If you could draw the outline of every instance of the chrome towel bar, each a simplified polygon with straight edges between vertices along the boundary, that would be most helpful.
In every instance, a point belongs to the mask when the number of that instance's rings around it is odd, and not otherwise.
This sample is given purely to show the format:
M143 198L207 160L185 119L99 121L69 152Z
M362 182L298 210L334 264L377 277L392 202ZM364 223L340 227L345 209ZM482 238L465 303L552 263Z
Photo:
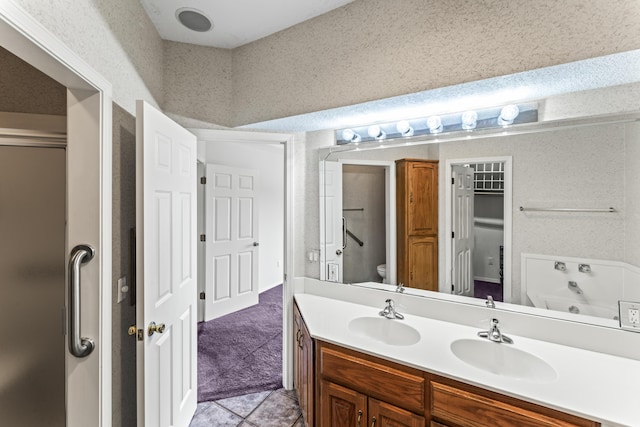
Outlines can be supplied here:
M616 209L612 207L607 208L603 209L593 209L571 208L528 208L520 206L519 210L523 212L585 212L608 213L615 213Z

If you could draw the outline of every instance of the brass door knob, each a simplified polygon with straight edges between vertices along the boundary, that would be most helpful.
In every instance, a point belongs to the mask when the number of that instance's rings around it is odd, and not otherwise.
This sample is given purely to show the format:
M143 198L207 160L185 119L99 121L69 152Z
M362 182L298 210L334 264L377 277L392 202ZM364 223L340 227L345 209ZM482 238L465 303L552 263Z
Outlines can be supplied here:
M155 322L151 322L148 327L148 335L151 336L156 332L160 334L162 334L165 330L165 324L162 323L157 325L156 324Z

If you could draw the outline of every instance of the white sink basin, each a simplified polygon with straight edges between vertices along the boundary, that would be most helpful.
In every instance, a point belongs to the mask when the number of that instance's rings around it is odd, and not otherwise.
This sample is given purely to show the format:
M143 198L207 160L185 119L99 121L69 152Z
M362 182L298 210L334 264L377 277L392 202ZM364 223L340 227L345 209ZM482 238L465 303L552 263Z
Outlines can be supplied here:
M416 329L397 319L389 319L382 317L360 317L352 320L348 326L349 330L355 333L389 345L402 346L408 346L417 343L420 339L420 334Z
M547 362L532 354L513 347L513 344L497 343L480 339L459 339L451 343L451 350L458 359L474 367L496 375L535 382L553 382L557 377L557 373Z

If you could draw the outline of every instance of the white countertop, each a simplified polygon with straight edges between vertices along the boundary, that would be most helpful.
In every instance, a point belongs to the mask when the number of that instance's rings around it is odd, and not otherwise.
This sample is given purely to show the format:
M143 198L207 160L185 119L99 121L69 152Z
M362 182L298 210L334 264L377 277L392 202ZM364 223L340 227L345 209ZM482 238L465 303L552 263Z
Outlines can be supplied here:
M453 354L450 348L452 342L460 338L485 340L476 336L479 329L457 324L404 313L406 319L389 321L406 323L419 331L421 338L416 344L405 346L388 345L351 331L348 327L350 321L359 317L376 317L385 304L382 300L379 308L303 293L295 293L295 299L312 337L408 366L413 367L537 404L600 422L605 426L640 427L640 361L594 352L513 335L503 328L502 332L515 340L513 344L504 344L535 355L553 367L558 377L551 382L542 383L496 375L471 366L460 360Z

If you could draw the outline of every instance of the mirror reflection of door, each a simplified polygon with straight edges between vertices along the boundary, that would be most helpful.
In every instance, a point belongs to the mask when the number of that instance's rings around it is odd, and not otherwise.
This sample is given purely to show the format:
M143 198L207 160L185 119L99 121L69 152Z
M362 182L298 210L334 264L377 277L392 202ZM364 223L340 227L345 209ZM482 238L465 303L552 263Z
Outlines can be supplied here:
M503 278L504 238L504 214L505 162L478 161L478 163L452 164L452 176L454 180L452 188L452 265L453 269L452 282L452 293L486 299L489 295L496 301L504 301Z
M474 169L465 165L452 165L452 172L453 177L452 235L453 263L452 294L468 296L473 296L474 290L472 254L474 243Z
M342 222L342 166L341 162L323 161L320 165L320 222L321 226L320 235L320 245L325 250L321 251L320 270L321 281L342 282L343 274L343 260L344 238Z
M386 283L386 229L385 218L386 206L385 181L385 168L381 166L344 164L342 178L342 210L344 238L343 271L343 283L380 282Z

